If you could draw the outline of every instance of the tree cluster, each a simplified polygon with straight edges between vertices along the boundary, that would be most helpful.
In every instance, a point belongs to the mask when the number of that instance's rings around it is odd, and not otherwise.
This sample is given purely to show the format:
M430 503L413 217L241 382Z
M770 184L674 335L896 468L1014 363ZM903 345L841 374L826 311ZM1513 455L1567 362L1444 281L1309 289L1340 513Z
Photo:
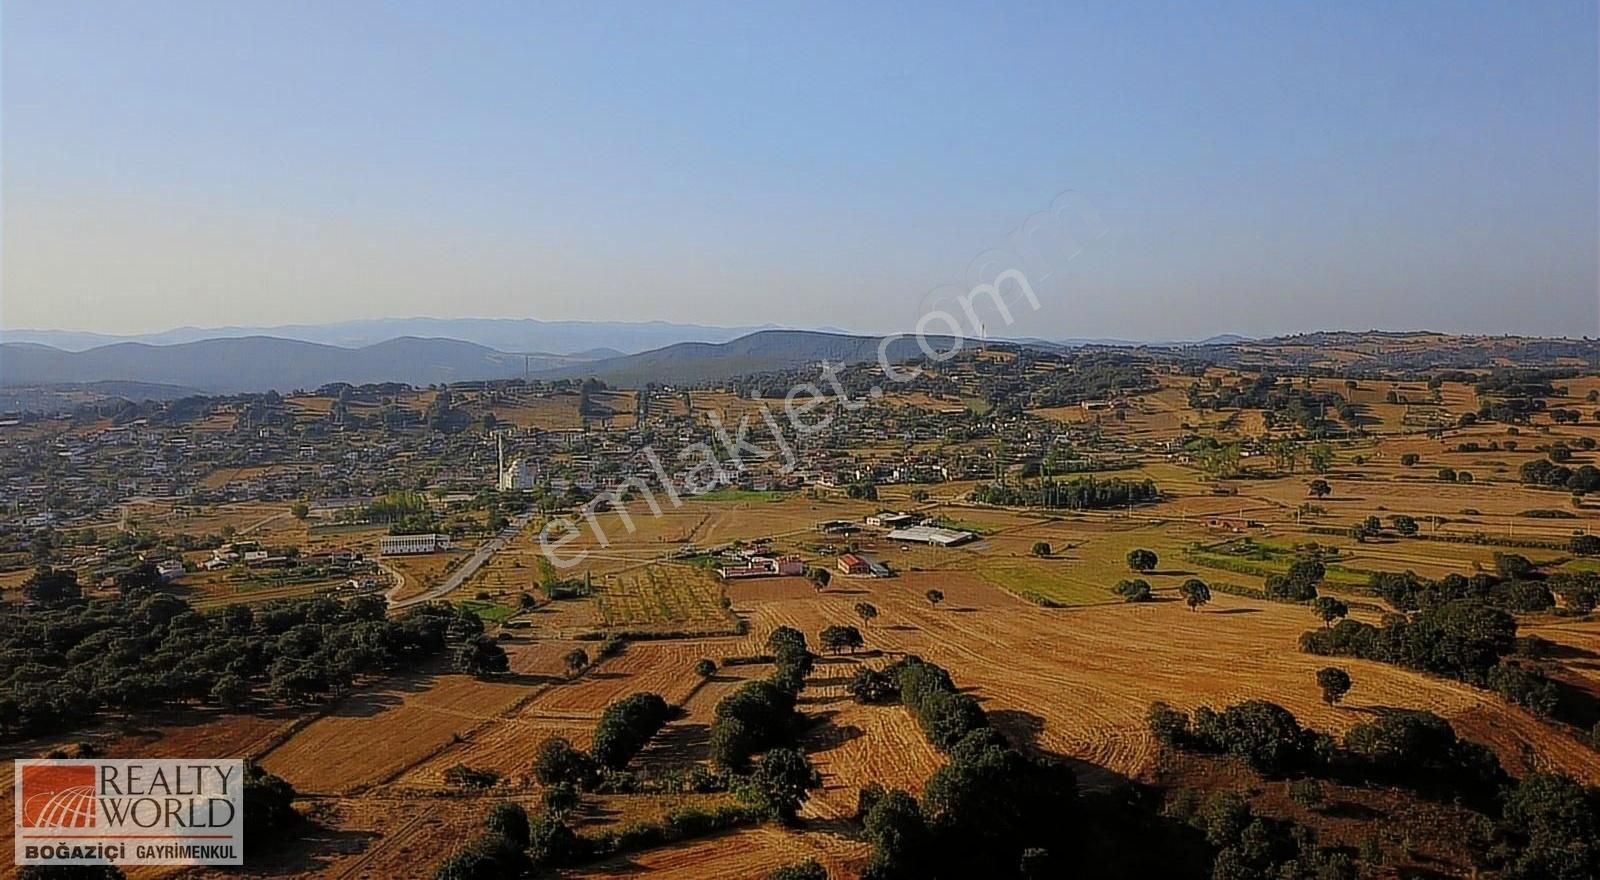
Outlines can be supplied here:
M184 704L211 703L234 709L256 698L297 703L346 692L357 676L408 668L444 651L454 611L445 605L422 605L390 620L382 598L362 597L345 602L325 598L267 603L260 606L234 605L204 614L170 594L138 590L115 598L87 601L72 595L22 611L0 611L0 735L32 734L73 728L106 711L131 712ZM57 572L40 572L35 579L60 584L71 579Z

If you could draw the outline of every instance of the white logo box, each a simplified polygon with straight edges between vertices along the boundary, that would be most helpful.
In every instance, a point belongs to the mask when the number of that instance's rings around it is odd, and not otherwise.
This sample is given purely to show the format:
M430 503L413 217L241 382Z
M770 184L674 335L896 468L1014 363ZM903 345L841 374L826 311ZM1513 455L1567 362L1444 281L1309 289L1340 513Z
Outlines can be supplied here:
M239 759L32 759L15 761L14 865L243 865L243 761Z

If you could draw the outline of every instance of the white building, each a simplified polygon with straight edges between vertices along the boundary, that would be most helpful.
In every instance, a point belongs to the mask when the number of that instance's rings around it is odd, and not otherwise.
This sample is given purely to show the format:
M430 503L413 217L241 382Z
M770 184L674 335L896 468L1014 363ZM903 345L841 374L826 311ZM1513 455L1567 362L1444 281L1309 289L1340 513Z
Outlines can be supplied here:
M501 470L498 482L498 490L505 491L525 490L534 488L535 482L535 475L533 469L524 458L517 457Z
M936 546L954 546L971 540L976 537L975 533L920 525L892 530L885 536L889 540L928 544Z
M524 457L515 457L507 464L504 456L503 437L497 435L497 465L498 469L497 488L501 491L514 491L534 489L535 474L533 468Z
M380 552L383 556L425 554L450 549L451 543L448 535L430 533L423 534L386 536L380 539Z

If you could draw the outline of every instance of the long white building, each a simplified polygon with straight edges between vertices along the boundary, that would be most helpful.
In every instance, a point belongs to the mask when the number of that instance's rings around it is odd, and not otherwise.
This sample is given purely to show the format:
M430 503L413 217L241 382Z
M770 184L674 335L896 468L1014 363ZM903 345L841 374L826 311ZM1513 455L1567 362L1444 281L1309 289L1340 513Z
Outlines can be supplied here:
M380 539L380 553L385 556L425 554L450 549L451 543L448 535L434 533L423 534L385 536Z

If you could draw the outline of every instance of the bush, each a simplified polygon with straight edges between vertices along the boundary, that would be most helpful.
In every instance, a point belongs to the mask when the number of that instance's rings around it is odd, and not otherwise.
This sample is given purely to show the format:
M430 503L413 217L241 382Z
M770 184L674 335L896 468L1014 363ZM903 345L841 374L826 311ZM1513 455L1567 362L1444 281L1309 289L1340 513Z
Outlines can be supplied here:
M456 764L446 769L443 773L443 778L446 783L454 786L481 790L493 787L500 779L500 774L492 769L480 768L473 768L463 764Z

